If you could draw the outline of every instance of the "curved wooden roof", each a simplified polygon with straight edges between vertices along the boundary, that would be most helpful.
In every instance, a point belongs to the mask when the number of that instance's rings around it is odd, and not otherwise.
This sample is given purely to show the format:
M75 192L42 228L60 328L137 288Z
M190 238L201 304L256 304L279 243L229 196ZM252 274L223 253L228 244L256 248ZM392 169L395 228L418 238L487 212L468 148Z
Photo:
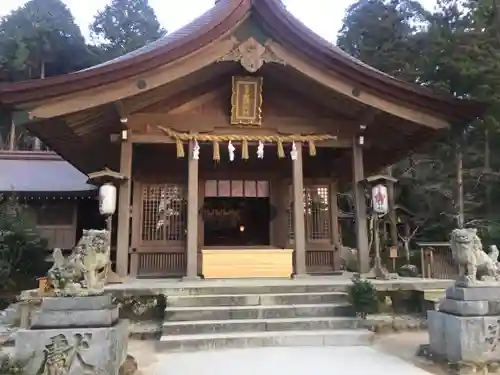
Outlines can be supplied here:
M136 76L184 57L194 52L227 34L250 15L259 21L271 38L284 45L293 47L326 71L332 71L343 76L361 89L367 90L408 103L457 120L469 121L481 115L485 109L485 104L473 101L456 99L450 96L440 95L419 86L406 83L389 76L357 60L315 34L289 13L279 0L219 0L213 8L191 23L181 29L131 53L94 67L70 74L39 80L33 80L5 85L0 88L0 103L13 105L47 99L86 90Z

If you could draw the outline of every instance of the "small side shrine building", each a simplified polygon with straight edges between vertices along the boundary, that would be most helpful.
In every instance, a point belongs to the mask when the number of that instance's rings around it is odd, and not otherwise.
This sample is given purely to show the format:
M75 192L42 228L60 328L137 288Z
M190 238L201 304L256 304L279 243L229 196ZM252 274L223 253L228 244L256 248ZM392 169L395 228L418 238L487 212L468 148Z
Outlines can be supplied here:
M277 0L218 0L212 9L185 27L129 54L83 71L61 76L6 85L0 89L0 104L11 112L15 123L24 125L45 144L86 175L109 168L125 177L118 187L116 266L119 276L220 277L274 277L333 271L340 269L340 244L338 222L337 191L339 182L352 180L355 190L355 226L361 273L370 269L364 185L360 183L368 174L378 172L453 125L467 123L481 115L485 108L482 104L438 95L423 88L399 81L356 60L311 32Z

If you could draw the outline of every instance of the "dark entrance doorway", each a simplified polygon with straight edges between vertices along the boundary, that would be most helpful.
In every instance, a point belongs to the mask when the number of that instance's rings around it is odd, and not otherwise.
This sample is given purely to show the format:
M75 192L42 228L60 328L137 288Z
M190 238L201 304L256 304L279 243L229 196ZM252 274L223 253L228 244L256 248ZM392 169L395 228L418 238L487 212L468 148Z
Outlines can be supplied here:
M270 244L270 201L268 197L211 197L204 200L203 216L204 224L204 246L253 246L264 245L266 246Z

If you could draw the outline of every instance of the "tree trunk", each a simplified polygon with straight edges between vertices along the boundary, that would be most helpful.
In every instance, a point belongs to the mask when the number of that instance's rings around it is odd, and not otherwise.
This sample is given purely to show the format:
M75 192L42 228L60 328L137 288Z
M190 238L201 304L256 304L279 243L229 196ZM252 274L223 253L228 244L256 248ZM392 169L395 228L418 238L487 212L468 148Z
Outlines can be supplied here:
M404 228L405 233L404 234L404 247L406 260L406 264L410 265L410 247L411 235L411 231L410 224L407 222L406 221Z

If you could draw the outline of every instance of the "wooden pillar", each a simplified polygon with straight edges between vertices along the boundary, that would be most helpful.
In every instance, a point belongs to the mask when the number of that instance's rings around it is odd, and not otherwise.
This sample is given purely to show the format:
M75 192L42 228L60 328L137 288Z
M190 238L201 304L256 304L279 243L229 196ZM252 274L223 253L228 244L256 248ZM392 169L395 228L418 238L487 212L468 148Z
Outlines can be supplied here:
M296 160L292 161L293 174L293 198L294 232L295 236L294 241L295 267L295 276L302 276L306 275L306 246L305 229L304 208L303 179L302 146L301 142L296 142L297 156Z
M133 199L132 198L131 238L131 242L130 249L131 247L130 258L130 277L137 277L139 270L139 253L136 251L140 244L140 239L142 222L141 221L142 199L143 185L135 180L132 193Z
M132 177L132 152L133 144L128 140L122 140L121 146L120 167L120 173L124 175L126 178L119 187L118 212L117 234L116 257L116 270L119 277L126 277L128 274L129 250L130 228L130 209Z
M188 201L187 224L187 266L185 279L194 279L198 278L198 239L199 199L199 165L198 160L193 159L193 155L194 141L189 141L188 166Z
M338 182L334 182L330 184L330 200L329 205L330 209L331 237L332 245L334 253L333 258L333 267L335 271L339 271L341 267L341 250L342 242L340 237L339 222L339 212L337 195L338 195Z
M358 271L361 273L368 273L370 270L370 261L369 246L367 226L367 210L365 196L364 186L360 183L364 178L363 153L362 147L358 143L358 139L355 137L353 144L352 160L353 180L353 189L355 205L355 223L358 257Z
M198 214L198 245L203 248L204 242L204 223L203 218L201 214ZM205 198L205 181L200 179L198 181L198 207L203 207Z

